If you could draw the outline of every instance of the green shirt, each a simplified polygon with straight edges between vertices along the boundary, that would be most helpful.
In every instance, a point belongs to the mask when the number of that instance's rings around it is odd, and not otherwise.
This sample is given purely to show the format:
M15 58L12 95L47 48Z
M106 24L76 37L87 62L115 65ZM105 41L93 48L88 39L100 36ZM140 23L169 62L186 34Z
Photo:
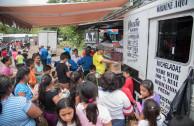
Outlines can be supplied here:
M24 57L21 55L19 55L16 57L17 61L18 64L22 64L23 62Z

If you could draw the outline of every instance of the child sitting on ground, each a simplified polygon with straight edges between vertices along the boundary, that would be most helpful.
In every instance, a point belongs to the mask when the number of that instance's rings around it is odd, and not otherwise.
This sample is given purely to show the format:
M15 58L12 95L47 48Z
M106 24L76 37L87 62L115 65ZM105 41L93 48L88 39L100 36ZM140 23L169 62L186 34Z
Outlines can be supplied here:
M51 72L51 66L49 65L45 65L43 68L44 75L48 74L49 76Z

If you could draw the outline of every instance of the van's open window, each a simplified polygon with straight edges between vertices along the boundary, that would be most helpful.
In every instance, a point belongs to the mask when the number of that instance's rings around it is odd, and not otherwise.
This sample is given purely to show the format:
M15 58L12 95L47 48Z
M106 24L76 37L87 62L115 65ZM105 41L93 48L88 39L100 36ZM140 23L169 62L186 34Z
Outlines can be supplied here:
M193 22L193 18L190 16L186 16L188 17L184 17L171 19L159 21L158 41L157 53L156 56L162 58L171 60L183 63L187 63L189 59L190 48L191 42L192 30Z

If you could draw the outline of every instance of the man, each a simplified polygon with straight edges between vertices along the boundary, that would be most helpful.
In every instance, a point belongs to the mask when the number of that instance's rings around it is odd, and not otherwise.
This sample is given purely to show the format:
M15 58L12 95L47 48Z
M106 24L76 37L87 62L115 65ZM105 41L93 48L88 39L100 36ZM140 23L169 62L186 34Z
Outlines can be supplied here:
M104 32L104 39L100 42L105 43L112 43L112 41L106 32L105 34Z
M121 39L117 44L110 48L111 50L119 47L123 47L123 35L121 35Z
M87 49L86 50L89 50L91 56L92 56L96 53L95 52L91 50L91 46L87 46ZM85 51L83 53L83 57L85 57Z
M62 47L64 48L65 52L69 52L70 57L71 55L71 47L67 44L66 43L66 47Z
M41 49L39 53L41 57L41 61L43 65L43 66L47 65L47 59L48 53L47 49L44 48L44 46L41 46Z
M77 65L78 59L79 61L82 57L79 53L78 55L78 50L76 49L74 49L74 55L71 56L71 58ZM81 66L78 65L78 69L76 70L81 70Z
M96 72L98 72L101 76L105 71L106 67L105 63L117 63L117 62L109 60L104 58L103 55L105 54L104 50L104 46L100 44L96 47L97 51L94 55L93 58L93 63L96 67Z

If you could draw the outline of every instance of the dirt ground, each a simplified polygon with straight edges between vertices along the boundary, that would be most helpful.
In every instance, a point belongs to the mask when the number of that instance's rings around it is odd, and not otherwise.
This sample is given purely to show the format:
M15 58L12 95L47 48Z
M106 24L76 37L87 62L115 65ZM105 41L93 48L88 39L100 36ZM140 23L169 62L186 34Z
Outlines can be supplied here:
M38 44L37 46L33 45L32 44L28 53L29 57L28 55L28 58L31 58L33 54L34 53L38 52ZM57 49L57 55L52 57L52 60L57 61L60 59L60 54L65 51L62 49ZM11 67L15 74L17 71L17 70L14 63L13 56L12 59L12 63ZM4 63L0 62L0 70L2 68L3 64ZM16 50L19 51L23 52L24 51L20 49ZM1 60L2 58L3 57L0 58Z

